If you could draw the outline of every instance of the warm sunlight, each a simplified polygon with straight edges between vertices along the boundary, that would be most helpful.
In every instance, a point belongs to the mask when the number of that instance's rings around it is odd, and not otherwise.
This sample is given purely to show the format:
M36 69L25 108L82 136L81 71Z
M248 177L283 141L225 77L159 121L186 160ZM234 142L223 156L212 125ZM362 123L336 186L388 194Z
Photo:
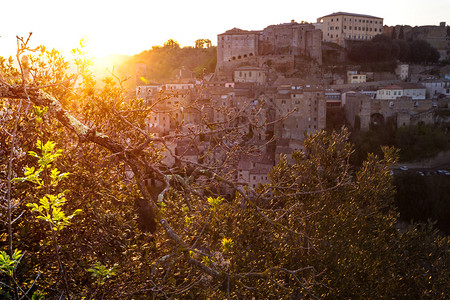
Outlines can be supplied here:
M2 11L9 12L4 14L0 21L0 56L15 54L15 35L25 36L32 31L34 35L33 42L44 44L49 47L67 51L75 47L81 38L87 37L91 54L99 57L114 54L134 55L151 48L152 45L161 45L168 39L175 39L183 46L193 46L195 40L202 38L210 39L215 46L218 35L234 27L249 30L260 30L269 24L279 24L292 20L314 22L320 17L333 12L345 11L384 17L384 24L391 26L396 24L425 25L437 25L442 21L449 23L448 16L450 5L449 0L437 0L427 5L418 0L408 1L380 1L374 6L369 6L364 2L323 0L321 5L305 5L298 1L283 1L283 5L276 5L271 1L246 2L231 0L220 6L220 12L208 2L204 0L191 1L149 2L135 0L126 2L118 1L93 1L81 0L68 7L56 0L47 0L44 7L43 2L25 0L20 2L8 1L2 4ZM16 11L20 11L20 22L17 19ZM255 14L247 14L255 9L259 12Z
M3 0L0 31L0 299L294 299L448 299L450 276L450 139L450 0L307 1L291 0L225 1L63 0Z

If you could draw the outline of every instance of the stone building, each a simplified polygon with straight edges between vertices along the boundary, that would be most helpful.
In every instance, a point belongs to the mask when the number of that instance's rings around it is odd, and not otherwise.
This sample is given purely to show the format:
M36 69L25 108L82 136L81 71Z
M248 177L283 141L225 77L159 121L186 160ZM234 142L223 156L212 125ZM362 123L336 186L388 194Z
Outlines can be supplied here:
M262 68L249 66L242 66L244 67L240 67L234 71L234 82L238 82L255 83L259 85L264 85L267 81L266 69Z
M450 97L450 80L446 79L432 79L430 80L426 80L422 82L426 89L426 94L428 98Z
M321 36L320 31L316 29L312 24L291 22L277 25L271 25L265 28L260 36L259 53L261 55L302 55L309 56L315 59L321 64Z
M399 127L413 125L423 122L427 124L433 123L433 113L434 109L432 105L432 101L423 99L419 100L415 100L410 97L403 96L394 100L374 99L371 102L371 122L377 124L386 122L386 120L390 119L394 120L398 128Z
M423 85L414 83L406 83L400 82L393 85L382 87L377 90L376 99L389 100L394 100L403 96L410 97L414 100L422 100L426 99L426 89Z
M295 60L296 56L306 56L318 63L322 63L321 36L321 32L310 24L301 24L294 22L275 25L271 25L260 31L250 31L234 28L218 35L216 75L219 79L231 78L236 69L243 66L248 66L264 68L267 67L277 69L281 72L293 72L295 65Z
M347 83L351 84L358 83L363 83L367 81L367 75L365 74L360 74L356 71L347 71Z
M158 89L144 86L138 87L138 92L150 94L145 98L145 104L153 108L148 114L146 123L149 130L154 133L160 135L167 135L189 124L199 124L202 117L197 107L199 99L197 91L194 84L177 82L161 85Z
M322 40L325 42L332 42L346 48L347 41L355 41L370 40L375 36L383 33L383 18L367 15L342 12L336 12L316 19L318 23L322 23Z
M301 80L294 78L281 78L276 82L277 92L273 100L273 105L275 112L275 120L281 120L274 125L274 135L276 139L290 139L304 141L305 134L309 134L325 128L326 124L326 99L323 87L316 84L306 84Z
M358 92L349 92L344 94L346 99L344 107L345 116L347 121L351 126L351 127L365 131L369 129L369 127L371 120L371 97Z

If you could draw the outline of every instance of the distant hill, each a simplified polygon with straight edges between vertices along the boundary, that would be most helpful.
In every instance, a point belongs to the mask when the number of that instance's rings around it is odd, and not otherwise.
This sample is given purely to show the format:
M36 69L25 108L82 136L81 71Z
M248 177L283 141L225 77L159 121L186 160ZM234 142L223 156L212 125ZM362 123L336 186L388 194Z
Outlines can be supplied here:
M168 46L153 46L152 49L144 51L139 54L132 56L117 56L112 58L117 60L116 71L118 75L131 77L126 83L126 88L131 89L135 88L136 84L136 64L138 63L145 66L144 74L142 76L146 82L162 82L176 78L176 72L182 68L188 71L192 71L198 79L205 74L214 72L217 60L216 47L203 48Z

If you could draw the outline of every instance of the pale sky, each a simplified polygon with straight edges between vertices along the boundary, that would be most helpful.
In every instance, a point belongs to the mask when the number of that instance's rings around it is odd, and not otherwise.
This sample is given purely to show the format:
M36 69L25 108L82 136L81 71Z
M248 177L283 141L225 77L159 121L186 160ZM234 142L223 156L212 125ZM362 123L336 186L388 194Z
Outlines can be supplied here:
M291 22L289 20L315 22L317 18L338 11L372 15L384 18L384 25L438 25L442 21L450 23L450 0L389 0L367 1L327 0L317 1L285 0L261 0L257 1L233 0L220 1L208 0L111 0L107 1L101 0L2 0L0 8L2 12L0 19L0 56L7 56L15 53L16 45L15 35L26 36L33 31L32 45L45 45L68 53L73 48L77 47L81 38L86 38L89 49L93 55L102 56L112 54L122 54L133 55L149 49L154 45L161 45L170 38L176 40L183 46L193 46L195 40L202 38L210 39L216 45L217 35L235 27L247 30L261 30L270 25Z

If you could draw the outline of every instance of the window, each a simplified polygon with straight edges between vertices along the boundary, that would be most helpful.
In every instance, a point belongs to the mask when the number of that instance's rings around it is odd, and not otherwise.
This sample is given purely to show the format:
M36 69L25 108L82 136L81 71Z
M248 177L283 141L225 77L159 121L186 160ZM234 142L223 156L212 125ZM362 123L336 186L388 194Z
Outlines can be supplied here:
M345 31L346 27L344 24L344 29Z
M349 26L350 31L352 28L352 26Z

